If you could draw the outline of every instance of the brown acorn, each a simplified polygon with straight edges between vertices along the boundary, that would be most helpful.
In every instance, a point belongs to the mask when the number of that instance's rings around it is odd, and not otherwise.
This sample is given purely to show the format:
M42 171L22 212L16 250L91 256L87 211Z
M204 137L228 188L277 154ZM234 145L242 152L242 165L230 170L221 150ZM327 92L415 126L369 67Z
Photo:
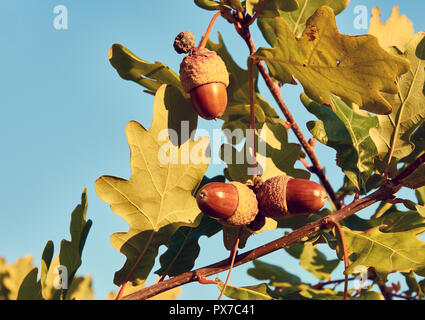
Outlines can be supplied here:
M196 198L198 206L202 212L215 219L225 225L234 226L240 226L249 224L254 220L258 212L258 203L255 193L245 184L237 182L221 183L223 182L213 182L206 185L199 190Z
M296 179L287 175L270 178L259 186L256 192L260 211L264 216L276 219L286 218L292 215L313 213L319 210L326 204L327 194L324 188L316 182L304 179Z
M229 76L224 62L216 53L205 48L198 49L194 47L188 56L185 57L180 65L180 78L183 88L190 96L192 104L197 113L203 118L208 120L215 119L223 115L227 105L227 93L226 88L229 84Z

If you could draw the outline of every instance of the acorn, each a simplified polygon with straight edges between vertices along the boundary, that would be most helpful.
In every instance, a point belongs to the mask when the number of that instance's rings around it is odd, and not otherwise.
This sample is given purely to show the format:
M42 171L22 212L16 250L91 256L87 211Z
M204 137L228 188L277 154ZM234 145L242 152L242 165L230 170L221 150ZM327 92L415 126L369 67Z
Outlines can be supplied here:
M316 182L304 179L296 179L289 176L285 175L271 178L262 183L257 186L256 193L260 211L264 216L276 219L280 219L289 217L293 215L304 214L311 214L321 209L326 204L327 194L324 188Z
M226 89L229 84L229 76L224 62L216 53L205 48L192 48L189 54L185 57L180 65L180 80L185 92L189 93L192 105L198 114L203 118L207 120L215 119L221 117L226 110L227 102L227 93Z
M197 203L200 210L212 218L216 219L223 224L229 226L240 226L250 224L255 218L258 212L258 202L255 193L245 184L238 182L231 182L227 183L219 182L213 182L208 184L207 184L200 189L196 197Z

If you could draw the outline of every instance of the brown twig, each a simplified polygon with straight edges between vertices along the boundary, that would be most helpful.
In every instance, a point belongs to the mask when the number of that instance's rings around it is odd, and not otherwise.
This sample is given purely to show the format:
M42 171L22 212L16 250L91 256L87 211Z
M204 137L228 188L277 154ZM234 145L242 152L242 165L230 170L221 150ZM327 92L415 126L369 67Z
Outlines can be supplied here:
M230 253L230 257L231 261L228 274L225 282L222 289L220 294L218 298L218 300L221 300L222 297L228 284L235 259L237 253L240 240L240 237L244 229L243 225L241 228L240 226L239 232L232 247L232 249Z
M219 11L216 13L215 13L210 22L206 32L201 41L198 47L198 49L204 48L208 40L210 32L211 32L213 26L215 21L221 14L221 12Z
M284 236L257 248L251 250L236 256L234 262L234 267L250 262L263 256L280 249L289 247L304 238L312 235L318 232L329 224L330 219L336 223L367 207L379 201L392 198L397 191L402 187L399 185L395 184L390 180L376 191L369 195L357 200L328 216L299 228ZM124 297L123 300L141 300L146 299L168 290L191 282L198 281L200 277L205 278L211 275L216 274L229 269L232 260L228 258L208 266L184 273L156 284Z
M337 201L335 193L332 187L314 150L314 148L308 141L302 132L293 116L289 110L281 95L280 88L274 82L261 61L255 61L258 69L271 93L285 117L287 121L291 124L291 128L312 162L312 172L316 173L327 192L330 198L337 208L340 208L340 204ZM235 26L236 30L245 41L249 49L251 57L257 51L249 31L249 27L245 25L242 29Z
M341 227L338 222L334 222L332 219L332 224L334 225L337 230L340 237L342 246L344 263L344 269L347 270L348 266L348 261L346 243L345 238ZM344 287L343 300L345 300L347 299L348 291L348 274L346 274L344 280Z
M252 17L249 21L249 25L253 24L254 22L257 18L259 14L262 10L267 2L267 0L263 0L259 7L258 7L256 11Z

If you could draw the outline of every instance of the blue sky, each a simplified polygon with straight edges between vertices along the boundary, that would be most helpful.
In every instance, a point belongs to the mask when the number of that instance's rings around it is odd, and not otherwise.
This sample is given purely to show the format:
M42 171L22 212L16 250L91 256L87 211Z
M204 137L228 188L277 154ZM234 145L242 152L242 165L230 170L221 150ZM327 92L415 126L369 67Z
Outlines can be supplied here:
M0 111L0 139L1 151L0 164L2 179L0 186L1 209L0 238L0 255L13 263L20 255L33 254L35 265L40 265L40 256L47 240L53 240L57 252L61 238L69 239L69 221L71 212L79 201L83 188L88 190L88 218L93 219L93 226L86 243L80 274L92 274L97 299L103 299L108 291L118 289L112 284L113 274L124 264L124 256L111 247L109 237L113 232L126 231L128 227L124 221L110 211L109 206L98 198L94 190L94 182L100 176L106 174L130 178L129 151L124 129L128 121L137 120L148 128L151 122L153 97L143 92L141 87L120 78L107 59L108 48L114 43L121 43L143 59L149 61L160 61L177 71L182 57L174 52L172 45L175 36L182 30L193 31L198 42L213 13L195 7L192 0L123 1L79 0L1 0L0 5L0 37L2 44L0 55ZM394 5L400 5L400 11L413 21L416 32L425 30L423 15L425 4L423 0L396 1L390 0L352 0L347 9L336 18L340 32L348 34L363 34L368 30L354 28L355 9L359 4L367 7L369 17L374 6L380 6L384 21L388 18ZM245 68L248 50L242 40L235 35L234 28L220 18L213 27L212 40L217 42L217 31L221 32L228 48L238 63ZM201 238L201 255L195 267L200 267L227 257L228 253L221 245L221 234L211 239ZM303 130L306 122L313 119L302 106L299 100L300 87L285 87L284 98ZM266 256L263 261L283 265L289 271L306 277L307 281L316 281L312 276L302 271L295 260L282 251ZM319 146L317 151L333 184L340 187L342 179L339 168L335 167L335 152ZM216 299L219 292L215 287L190 284L183 287L182 299ZM54 7L64 5L68 10L68 30L54 29ZM247 265L239 267L232 274L231 283L237 285L255 284L255 280L246 276ZM270 235L261 235L248 242L247 250L273 239ZM221 127L219 120L213 124L201 120L199 126L208 130ZM265 45L258 31L254 29L253 36L257 47ZM223 166L217 165L208 170L209 177L221 173ZM271 102L270 96L260 82L263 96ZM342 270L338 269L334 278L342 278ZM224 281L226 273L217 275Z

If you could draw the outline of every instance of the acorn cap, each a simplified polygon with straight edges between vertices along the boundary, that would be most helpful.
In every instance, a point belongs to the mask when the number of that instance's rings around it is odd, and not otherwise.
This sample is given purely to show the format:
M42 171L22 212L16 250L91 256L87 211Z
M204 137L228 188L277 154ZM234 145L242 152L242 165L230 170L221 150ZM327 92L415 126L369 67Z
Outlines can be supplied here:
M239 197L238 207L237 208L233 215L226 219L220 219L219 221L225 225L234 226L238 226L247 225L252 222L255 218L258 212L258 203L257 198L254 192L246 185L239 182L233 181L228 183L234 185L237 189Z
M208 83L217 82L223 83L227 87L229 84L229 76L224 62L216 53L205 48L194 50L191 51L193 52L185 57L180 65L180 79L184 90L188 93L195 88Z
M290 215L287 204L286 199L286 190L287 184L289 180L293 179L293 177L287 175L283 175L267 179L257 190L257 197L259 205L260 210L263 215L271 218L281 218L287 215Z

